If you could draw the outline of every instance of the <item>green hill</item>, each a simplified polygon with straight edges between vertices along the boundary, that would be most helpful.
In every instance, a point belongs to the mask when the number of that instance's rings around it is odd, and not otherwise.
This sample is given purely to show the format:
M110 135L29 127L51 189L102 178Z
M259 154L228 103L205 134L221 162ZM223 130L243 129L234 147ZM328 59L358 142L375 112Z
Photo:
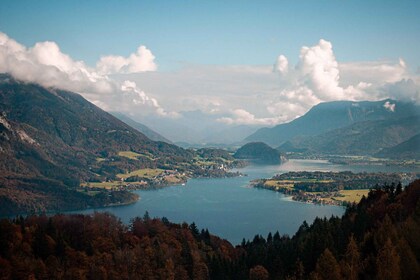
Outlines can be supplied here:
M235 158L240 159L244 159L249 160L256 163L265 164L280 164L282 161L280 152L277 150L272 148L266 144L261 142L252 142L245 145L238 149L234 155Z

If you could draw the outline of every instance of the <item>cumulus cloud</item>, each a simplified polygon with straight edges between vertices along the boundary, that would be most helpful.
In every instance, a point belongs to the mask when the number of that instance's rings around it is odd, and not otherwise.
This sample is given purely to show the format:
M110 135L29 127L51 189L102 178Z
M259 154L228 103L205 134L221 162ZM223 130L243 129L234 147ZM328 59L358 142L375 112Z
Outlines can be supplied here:
M97 68L99 73L104 74L127 73L135 73L147 71L153 71L157 70L157 66L154 61L155 57L149 49L144 46L140 46L135 53L126 58L121 56L105 56L101 57L97 64Z
M17 79L27 82L34 82L47 87L53 87L78 92L95 104L106 110L133 111L153 113L163 116L174 116L162 108L155 98L148 96L144 91L140 90L134 82L126 81L122 83L110 78L107 74L112 73L129 73L156 70L157 66L154 62L154 57L150 50L143 46L139 47L136 53L132 54L127 58L113 56L103 57L98 63L97 68L88 67L83 61L75 61L69 55L62 53L58 45L54 42L49 41L36 43L32 48L27 48L0 32L0 72L9 73Z
M282 120L290 120L305 113L313 106L319 103L337 100L375 100L389 98L419 100L419 85L411 79L406 79L409 75L405 61L401 58L396 62L356 62L339 64L335 57L331 42L321 39L316 46L309 47L305 46L301 48L299 60L295 68L290 70L286 73L279 70L285 88L274 98L266 108L269 113L276 116L283 115ZM278 70L281 61L288 61L280 56L274 68ZM389 110L393 109L390 104Z
M289 121L304 114L312 107L318 103L339 100L351 100L355 101L366 100L382 100L388 98L420 102L420 78L409 73L406 62L401 58L396 61L375 61L361 62L339 63L334 54L332 43L326 40L321 39L315 46L305 46L301 48L298 62L294 67L290 67L288 59L283 55L279 55L272 69L279 79L274 81L279 87L271 86L273 90L265 88L268 79L261 80L261 91L252 102L256 107L264 105L265 114L259 111L260 118L255 117L253 109L243 110L228 111L229 117L219 118L217 121L232 124L275 124ZM386 108L391 111L396 108L389 103ZM249 85L249 77L242 84Z
M283 55L279 55L277 59L275 64L274 65L273 70L274 72L278 72L282 74L284 74L288 72L288 59Z

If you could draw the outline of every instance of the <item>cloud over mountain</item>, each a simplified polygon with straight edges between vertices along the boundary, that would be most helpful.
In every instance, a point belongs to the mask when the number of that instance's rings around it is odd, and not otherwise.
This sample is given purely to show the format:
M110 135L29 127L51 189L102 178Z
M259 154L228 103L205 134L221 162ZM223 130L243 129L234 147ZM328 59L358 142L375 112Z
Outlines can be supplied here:
M49 41L36 43L31 49L24 46L0 32L0 72L6 72L12 74L15 78L27 82L35 82L47 87L53 87L78 92L97 105L107 110L131 111L140 110L165 116L170 114L161 107L156 99L149 96L143 91L138 88L134 82L130 82L130 87L109 77L109 73L136 73L144 71L153 71L157 69L152 52L142 45L137 51L127 58L116 56L106 56L101 58L96 68L89 67L82 61L75 61L69 55L62 53L58 45L54 42Z
M236 109L228 112L230 116L218 119L218 121L231 124L260 124L271 125L291 120L305 113L313 106L319 103L337 100L376 100L388 98L420 102L419 77L411 75L404 60L400 59L396 62L385 61L363 62L339 63L334 55L332 43L322 39L316 45L309 47L305 46L301 48L298 62L294 67L290 67L288 58L283 55L279 55L273 67L273 73L278 76L278 80L272 81L278 84L268 89L265 83L269 80L259 75L261 87L259 92L251 102L256 107L265 106L265 113L259 112L260 117L256 117L251 110L236 104ZM254 90L254 84L246 77L240 87L245 89L247 85L253 86L249 89Z
M115 55L102 56L93 68L82 61L78 61L63 53L55 42L40 42L29 48L22 45L0 32L0 72L8 72L20 80L40 83L45 86L61 88L81 93L86 98L105 110L125 112L136 119L149 114L167 117L179 117L182 111L200 110L210 116L216 122L232 125L244 124L255 125L273 125L291 120L305 113L313 106L321 102L337 100L378 100L388 98L420 102L420 74L411 74L405 60L383 61L341 62L335 56L332 43L323 39L313 46L302 46L298 61L292 64L293 60L281 54L276 59L274 65L193 65L185 64L177 70L158 72L154 54L146 46L141 46L133 53L126 57Z

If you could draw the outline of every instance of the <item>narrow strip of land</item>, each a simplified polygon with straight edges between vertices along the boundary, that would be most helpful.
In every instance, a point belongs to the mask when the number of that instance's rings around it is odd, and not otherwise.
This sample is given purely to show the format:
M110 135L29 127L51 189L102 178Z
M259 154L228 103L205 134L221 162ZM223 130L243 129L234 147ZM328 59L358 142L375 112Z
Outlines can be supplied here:
M283 193L292 196L293 200L318 204L341 205L345 205L349 203L358 203L362 198L367 195L370 189L374 189L381 184L385 183L393 188L402 188L401 183L410 182L420 177L420 174L408 173L353 173L348 171L342 172L318 172L290 172L277 175L269 179L259 179L252 182L253 187L271 190Z

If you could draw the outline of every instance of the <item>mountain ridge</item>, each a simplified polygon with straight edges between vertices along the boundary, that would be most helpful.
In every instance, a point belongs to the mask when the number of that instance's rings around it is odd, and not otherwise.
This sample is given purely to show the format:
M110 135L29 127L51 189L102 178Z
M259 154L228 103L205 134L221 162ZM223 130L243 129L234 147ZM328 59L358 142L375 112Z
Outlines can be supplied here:
M420 132L420 116L413 116L407 118L399 119L395 119L358 122L345 127L332 130L313 136L303 137L299 139L295 139L287 142L278 148L281 152L302 152L312 154L335 155L374 155L383 149L392 147L401 143L407 140Z
M312 136L338 128L342 128L357 122L372 120L396 119L420 114L420 107L412 103L393 100L389 99L378 101L362 101L358 102L350 101L337 101L320 103L311 108L306 114L294 120L287 123L278 125L272 128L263 128L245 138L244 142L250 142L261 141L275 147L280 145L287 141L299 136Z
M128 125L134 128L143 134L150 139L154 141L156 141L165 142L169 144L174 144L169 140L157 132L153 130L147 126L141 123L134 120L128 116L122 113L118 112L110 112L111 114Z

